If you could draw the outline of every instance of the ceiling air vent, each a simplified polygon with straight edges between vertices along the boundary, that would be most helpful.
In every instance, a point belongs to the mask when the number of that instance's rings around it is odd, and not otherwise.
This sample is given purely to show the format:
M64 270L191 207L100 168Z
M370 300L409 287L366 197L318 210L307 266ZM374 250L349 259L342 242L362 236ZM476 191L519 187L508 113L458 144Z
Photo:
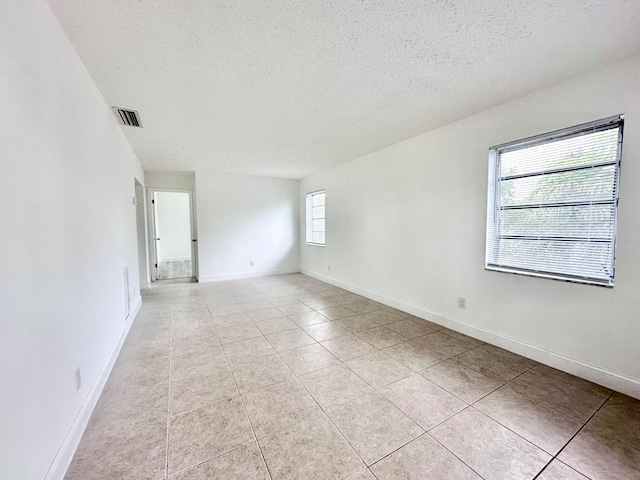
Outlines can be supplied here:
M117 107L112 107L117 116L119 120L120 124L127 126L138 127L142 127L139 114L137 111L125 109Z

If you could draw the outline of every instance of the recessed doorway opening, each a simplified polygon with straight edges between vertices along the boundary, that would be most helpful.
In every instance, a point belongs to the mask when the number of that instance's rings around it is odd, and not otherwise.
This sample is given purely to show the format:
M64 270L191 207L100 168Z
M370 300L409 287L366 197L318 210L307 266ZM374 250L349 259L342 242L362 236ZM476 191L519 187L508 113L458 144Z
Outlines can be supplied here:
M183 278L191 278L196 276L195 248L196 242L193 221L192 196L190 191L169 191L151 190L152 223L153 233L152 241L153 251L155 259L152 271L152 280L169 280Z

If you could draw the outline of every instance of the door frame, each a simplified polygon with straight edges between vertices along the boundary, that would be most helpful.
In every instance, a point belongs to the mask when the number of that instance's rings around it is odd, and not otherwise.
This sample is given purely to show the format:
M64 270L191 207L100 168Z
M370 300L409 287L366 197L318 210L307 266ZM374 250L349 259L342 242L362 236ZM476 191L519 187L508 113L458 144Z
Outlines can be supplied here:
M191 246L192 276L198 279L198 249L197 230L193 190L187 189L163 188L153 187L148 187L147 189L149 212L149 231L151 234L149 237L149 249L151 260L149 263L150 276L151 282L157 281L157 243L155 209L155 193L162 192L185 193L189 194L189 199Z

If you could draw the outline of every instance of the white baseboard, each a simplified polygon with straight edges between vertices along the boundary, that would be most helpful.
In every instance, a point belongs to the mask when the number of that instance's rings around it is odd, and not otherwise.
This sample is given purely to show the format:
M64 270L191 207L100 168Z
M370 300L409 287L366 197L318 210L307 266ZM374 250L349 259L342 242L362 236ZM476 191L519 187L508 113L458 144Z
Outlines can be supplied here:
M230 274L203 276L199 276L198 279L199 283L205 283L212 282L233 280L266 276L298 273L301 271L297 268L293 269L277 270L254 272L256 271L246 272L241 272Z
M135 318L141 307L142 303L142 298L138 295L128 318L124 324L124 328L118 341L112 350L100 373L88 392L87 396L49 468L43 480L62 480L72 460L93 411L101 394Z
M549 366L555 368L633 397L640 399L640 381L607 370L527 343L491 330L483 329L462 321L450 318L415 305L407 304L337 280L309 270L301 269L301 273L392 307L483 341Z

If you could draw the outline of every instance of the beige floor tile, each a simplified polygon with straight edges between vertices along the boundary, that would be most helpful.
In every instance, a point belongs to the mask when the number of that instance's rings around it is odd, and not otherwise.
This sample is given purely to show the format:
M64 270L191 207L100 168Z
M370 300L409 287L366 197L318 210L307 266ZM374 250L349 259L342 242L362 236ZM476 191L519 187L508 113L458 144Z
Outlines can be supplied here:
M372 466L371 469L379 480L390 479L423 480L482 480L482 479L429 435L425 434L414 440Z
M231 327L219 328L217 331L222 344L226 344L248 339L262 336L262 332L252 323L248 323Z
M368 313L363 313L362 316L364 319L369 320L379 325L384 325L388 324L395 323L403 319L404 317L395 314L387 310L378 310Z
M262 337L257 337L257 338L245 340L229 344L224 345L224 350L228 360L231 365L245 362L249 360L275 354L276 352L266 338Z
M165 472L167 430L165 417L164 422L155 423L127 431L118 435L102 438L93 443L85 441L81 442L66 473L65 480L101 480L105 479L140 480L159 480L164 478Z
M336 320L356 315L357 313L344 307L332 307L330 308L318 310L318 312L330 320Z
M547 407L505 386L497 390L474 404L474 408L484 413L498 422L550 454L555 455L572 437L582 426L582 423Z
M298 348L315 343L316 343L314 339L308 335L300 328L296 327L296 330L289 330L265 336L277 352L282 352Z
M580 473L559 461L554 459L537 478L537 480L590 480Z
M495 379L502 382L507 382L515 378L528 370L530 366L504 356L488 349L484 345L461 354L455 357L456 361L484 375Z
M409 318L413 317L413 315L395 308L386 306L388 307L384 307L384 309L399 316L403 318Z
M445 361L447 357L427 348L415 341L409 341L394 345L383 350L387 354L396 360L408 367L417 372L425 369L438 363Z
M353 359L344 363L359 376L373 387L377 389L406 377L412 375L413 371L393 359L381 351L378 351L373 353Z
M611 402L617 403L633 409L639 411L640 411L640 399L636 399L620 393L616 392L611 396Z
M256 443L251 444L241 447L194 467L169 477L170 480L256 480L271 480L267 469Z
M296 329L299 327L289 319L285 317L277 318L259 322L256 323L257 328L261 331L263 335L267 335L284 331Z
M221 316L217 316L213 318L214 325L218 328L222 328L235 326L250 323L252 322L252 320L245 311L240 313L234 313Z
M488 479L531 480L540 471L552 457L493 420L470 407L452 417L430 431L430 434L457 457L482 477Z
M461 340L454 338L439 331L436 332L428 334L424 336L416 338L415 341L430 349L447 357L454 357L475 347Z
M257 310L252 310L247 312L248 316L253 320L251 321L257 322L271 319L275 318L279 318L284 316L282 312L275 307L266 308Z
M214 324L216 318L228 315L242 313L244 311L241 305L237 304L233 304L231 305L215 307L209 307L210 313L214 320Z
M573 385L589 392L601 393L609 396L613 392L605 387L596 384L575 376L547 366L546 365L538 364L532 369L544 375L553 376L565 382Z
M488 344L481 345L480 351L485 350L493 353L499 356L505 357L511 361L525 368L533 368L539 365L535 361L520 355L496 346Z
M552 376L546 376L535 370L531 370L509 383L509 387L549 407L585 423L607 399L607 395L583 390Z
M258 439L289 427L301 421L305 418L317 415L322 412L317 404L302 385L297 380L293 379L251 392L243 397L244 403Z
M289 305L302 303L297 299L292 296L288 296L279 296L271 298L268 298L268 302L274 306L277 307ZM281 292L276 293L279 295Z
M349 334L349 331L341 327L334 322L330 321L314 325L303 327L303 330L315 340L319 342L342 336Z
M322 342L320 343L335 356L340 360L344 362L354 358L374 352L376 348L354 335L350 334Z
M366 469L354 476L349 478L348 480L376 480L376 478L371 472L369 469Z
M257 300L244 303L240 304L245 312L249 312L258 310L271 309L272 307L268 300ZM257 317L261 317L260 313ZM262 318L263 320L266 318ZM272 317L275 318L277 317Z
M278 308L283 315L291 315L310 312L314 310L312 308L302 303L294 303L292 304L279 306Z
M241 394L243 394L269 386L286 380L293 376L291 371L278 355L271 355L263 357L249 359L245 362L233 364L231 368L239 390Z
M352 333L354 333L365 330L378 327L378 325L371 321L365 319L359 315L344 318L334 321L335 324L339 326Z
M320 480L347 479L364 468L364 464L323 413L297 424L286 430L276 433L259 441L270 472L274 480L286 479L297 480L315 479Z
M467 407L467 404L419 375L413 375L380 389L380 393L383 395L424 430L428 430Z
M480 346L484 344L484 342L472 337L458 332L447 328L441 328L440 332L460 340L464 342L473 346Z
M302 375L331 366L340 364L340 361L330 353L322 346L318 344L313 344L304 347L280 353L280 356L296 375Z
M172 379L171 388L170 412L175 415L184 412L239 395L234 378L226 364L213 367L210 371Z
M462 461L478 463L485 478L532 478L538 461L536 446L555 453L583 421L591 421L558 455L570 466L555 458L539 476L539 480L639 479L640 401L398 310L298 273L204 284L171 281L157 282L143 293L143 303L82 438L67 478L126 478L164 480L168 460L170 479L221 478L342 478L346 480L374 480L373 469L380 478L479 479ZM387 455L368 468L322 410L340 414L340 424L369 459ZM460 460L426 433L420 432L447 434L448 448L459 449ZM402 428L403 422L417 430L420 440L402 438L411 428ZM270 458L269 472L259 445ZM464 405L478 401L471 409Z
M593 480L640 480L640 451L587 427L579 433L559 455L558 459Z
M181 354L197 348L206 347L219 346L221 343L215 327L213 324L204 328L192 328L178 329L174 325L172 339L172 355Z
M289 315L288 318L292 321L298 326L302 327L319 324L320 323L328 322L329 319L317 312L313 311L311 312L303 313L299 314Z
M616 403L607 402L595 415L589 422L588 426L606 435L616 439L633 447L640 450L640 411L635 410Z
M319 404L323 408L333 405L341 404L374 391L372 387L370 386L344 365L337 365L319 370L300 377L300 380Z
M189 351L179 350L171 357L171 375L172 379L200 372L207 372L213 367L219 365L226 365L226 358L222 346L212 346L202 345Z
M428 326L414 321L410 319L404 319L399 321L384 325L389 329L409 339L420 337L435 331Z
M357 452L367 465L371 465L390 453L422 434L423 430L383 397L376 393L357 398L344 404L331 407L326 410L328 416Z
M355 333L355 335L370 344L379 349L386 348L408 340L405 337L383 326L380 326L372 329L365 330Z
M168 459L169 475L218 456L250 442L255 439L239 396L229 400L224 400L202 408L179 415L171 416L169 423L169 436Z
M448 360L428 368L420 372L420 374L442 388L468 403L473 403L488 394L500 387L501 383L493 379L487 377L452 360Z
M360 300L355 302L348 304L348 309L356 313L360 314L364 314L373 312L387 306L385 306L369 300Z
M91 442L109 436L117 434L152 423L166 421L168 407L169 383L166 381L161 383L140 388L130 387L112 395L102 395L96 405L83 435L83 441Z

